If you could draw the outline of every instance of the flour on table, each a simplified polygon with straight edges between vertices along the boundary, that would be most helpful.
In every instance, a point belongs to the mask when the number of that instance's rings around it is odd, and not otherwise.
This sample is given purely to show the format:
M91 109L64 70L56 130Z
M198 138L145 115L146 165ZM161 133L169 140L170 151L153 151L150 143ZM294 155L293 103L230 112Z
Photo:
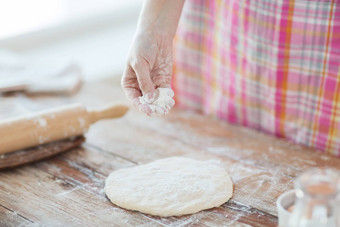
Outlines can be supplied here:
M207 209L220 206L231 198L233 191L233 184L230 177L224 168L215 163L207 161L202 161L181 157L172 157L170 158L162 159L143 165L117 170L110 174L106 180L104 190L111 202L126 209L139 211L148 214L160 216L164 217L191 214Z
M170 88L157 88L159 95L157 99L153 102L151 103L147 102L147 98L144 96L139 97L141 104L147 104L150 108L152 112L152 115L160 115L167 114L171 108L172 108L175 103L174 98L173 100L174 94L174 93L172 89Z

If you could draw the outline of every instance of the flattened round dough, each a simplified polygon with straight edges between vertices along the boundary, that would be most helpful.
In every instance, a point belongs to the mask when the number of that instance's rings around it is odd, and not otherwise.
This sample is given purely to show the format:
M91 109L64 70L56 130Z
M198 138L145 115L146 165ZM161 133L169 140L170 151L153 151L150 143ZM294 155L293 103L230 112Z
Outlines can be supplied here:
M208 161L200 161L192 159L180 157L170 157L172 158L161 159L147 164L119 170L110 174L106 180L104 190L111 202L121 207L132 210L136 210L145 213L164 217L171 216L177 216L195 213L202 210L217 207L226 202L231 198L233 191L233 185L230 177L224 168L215 163Z

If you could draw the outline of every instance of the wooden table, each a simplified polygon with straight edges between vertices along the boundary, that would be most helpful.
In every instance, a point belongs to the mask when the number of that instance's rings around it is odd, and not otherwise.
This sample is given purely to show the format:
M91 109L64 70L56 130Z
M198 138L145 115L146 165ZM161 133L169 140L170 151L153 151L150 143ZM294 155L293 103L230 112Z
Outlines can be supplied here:
M282 193L292 188L296 176L309 167L318 166L327 166L340 169L340 159L335 158L255 131L231 125L193 113L174 109L168 116L161 118L150 118L134 110L130 111L124 118L101 121L92 126L86 135L87 140L82 146L49 159L10 170L0 172L0 226L38 225L53 226L249 226L277 226L276 198ZM171 156L184 156L199 159L217 159L221 161L230 174L234 183L234 194L231 200L220 207L181 217L160 218L122 209L110 203L103 190L105 179L112 171ZM86 84L74 97L28 96L18 94L6 97L0 97L0 119L67 103L79 101L90 107L96 107L114 101L126 102L119 85L118 79L110 79Z

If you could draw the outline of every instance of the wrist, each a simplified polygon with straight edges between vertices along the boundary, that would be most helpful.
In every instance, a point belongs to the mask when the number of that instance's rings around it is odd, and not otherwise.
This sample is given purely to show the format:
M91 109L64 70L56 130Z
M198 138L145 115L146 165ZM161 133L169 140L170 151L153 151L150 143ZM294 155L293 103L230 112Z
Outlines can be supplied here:
M139 19L138 26L138 32L143 33L150 33L159 35L164 37L168 37L172 40L175 35L178 23L184 2L184 0L145 0Z
M151 25L149 26L142 26L137 28L135 36L137 37L144 36L152 37L161 40L165 40L172 41L174 37L175 33L176 32L170 31L167 29L161 29L159 28L155 25Z

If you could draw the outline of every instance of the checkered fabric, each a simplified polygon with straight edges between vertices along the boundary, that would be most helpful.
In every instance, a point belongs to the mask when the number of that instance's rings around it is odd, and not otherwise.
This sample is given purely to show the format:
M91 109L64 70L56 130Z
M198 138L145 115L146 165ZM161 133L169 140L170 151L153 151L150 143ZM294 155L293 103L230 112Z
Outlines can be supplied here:
M175 40L174 55L174 73L173 86L176 96L177 106L198 111L229 122L257 129L340 157L340 14L340 0L199 0L187 0L185 4Z

